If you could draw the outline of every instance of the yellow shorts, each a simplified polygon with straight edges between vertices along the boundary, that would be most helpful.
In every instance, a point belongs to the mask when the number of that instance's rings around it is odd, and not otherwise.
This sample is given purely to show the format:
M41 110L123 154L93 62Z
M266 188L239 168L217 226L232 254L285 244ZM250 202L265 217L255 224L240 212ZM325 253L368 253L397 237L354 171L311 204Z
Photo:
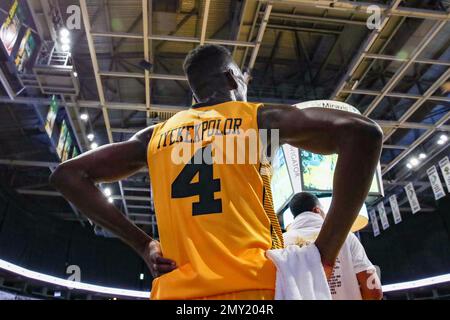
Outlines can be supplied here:
M206 297L197 299L195 300L273 300L275 294L274 290L265 290L262 289L258 290L251 290L236 292L232 292L230 293Z

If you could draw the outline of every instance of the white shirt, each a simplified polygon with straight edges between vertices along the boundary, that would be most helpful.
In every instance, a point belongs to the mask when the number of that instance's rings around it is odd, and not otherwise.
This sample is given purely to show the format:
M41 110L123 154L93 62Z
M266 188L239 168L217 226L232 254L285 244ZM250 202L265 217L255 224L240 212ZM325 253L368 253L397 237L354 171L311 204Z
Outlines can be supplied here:
M356 274L365 271L375 269L368 258L362 245L354 234L350 233L345 242L339 254L334 267L332 277L328 280L333 300L362 300L362 298ZM314 242L318 235L324 221L322 217L312 212L304 212L296 217L292 223L287 227L287 232L283 234L285 245L302 245Z

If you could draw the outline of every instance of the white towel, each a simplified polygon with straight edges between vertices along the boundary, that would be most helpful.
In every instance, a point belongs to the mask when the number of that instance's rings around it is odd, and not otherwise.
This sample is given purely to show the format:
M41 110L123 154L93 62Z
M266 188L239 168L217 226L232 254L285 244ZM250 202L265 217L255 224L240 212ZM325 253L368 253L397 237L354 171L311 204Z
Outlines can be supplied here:
M320 254L315 244L311 244L303 247L295 245L291 245L283 249L268 250L266 253L268 258L272 260L277 267L276 279L275 300L331 300L331 295L324 270L322 266Z

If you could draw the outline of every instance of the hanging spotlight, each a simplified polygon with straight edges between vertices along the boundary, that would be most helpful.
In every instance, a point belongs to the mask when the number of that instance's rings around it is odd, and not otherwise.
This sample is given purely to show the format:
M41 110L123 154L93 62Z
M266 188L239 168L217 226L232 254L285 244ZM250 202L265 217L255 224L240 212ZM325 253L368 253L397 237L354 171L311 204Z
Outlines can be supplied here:
M60 40L60 41L63 45L67 45L70 44L71 41L69 37L62 37Z
M97 148L98 148L98 144L95 142L93 142L90 146L92 150L93 150Z
M109 203L113 203L115 201L110 197L109 196L108 201Z
M412 169L412 165L409 163L406 165L408 169Z
M80 119L84 121L87 121L89 119L89 115L87 113L83 113L80 115Z
M103 190L103 194L104 193L106 197L110 197L112 193L110 188L106 188Z
M419 155L419 159L425 159L427 157L425 153L420 153Z
M70 33L68 29L64 28L62 28L61 30L60 28L59 34L61 38L65 38L69 37Z
M409 162L413 167L417 166L420 162L417 158L411 158Z
M446 143L448 140L448 139L447 135L443 134L439 137L439 140L437 142L438 145L442 145Z
M96 136L92 133L90 133L87 135L87 138L89 141L93 141L95 137Z
M70 45L66 44L64 44L61 46L61 50L64 52L68 52L70 49Z

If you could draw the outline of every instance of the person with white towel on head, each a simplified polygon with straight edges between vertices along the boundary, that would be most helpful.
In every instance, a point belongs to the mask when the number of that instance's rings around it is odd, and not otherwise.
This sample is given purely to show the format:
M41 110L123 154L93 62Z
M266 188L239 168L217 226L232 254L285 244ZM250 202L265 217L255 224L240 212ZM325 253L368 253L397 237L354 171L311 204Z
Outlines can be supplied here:
M333 300L381 300L383 295L380 280L373 265L368 258L362 245L354 234L350 233L340 251L333 269L333 272L328 282ZM293 245L305 246L315 242L324 221L325 215L323 208L319 200L315 195L306 192L296 193L289 205L291 211L294 217L294 221L288 226L287 231L283 234L284 240L286 246Z

